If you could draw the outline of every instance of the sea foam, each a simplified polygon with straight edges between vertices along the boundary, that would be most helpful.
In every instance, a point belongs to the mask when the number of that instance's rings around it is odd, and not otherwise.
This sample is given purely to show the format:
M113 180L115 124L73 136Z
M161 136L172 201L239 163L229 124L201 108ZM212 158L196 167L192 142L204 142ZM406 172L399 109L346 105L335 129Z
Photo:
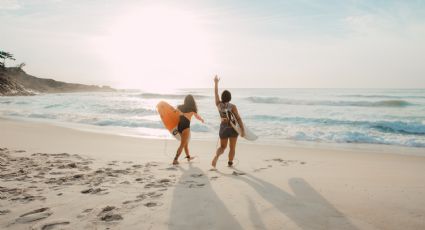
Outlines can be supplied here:
M409 106L414 104L404 100L393 100L371 101L328 101L308 100L304 100L288 99L276 97L247 97L246 100L253 103L274 104L298 105L321 106L346 106L369 107L402 107Z
M425 147L425 90L372 90L328 89L324 90L316 89L231 89L232 97L232 103L236 105L244 123L259 136L258 142L265 141L279 144L284 140L298 140L316 142L347 143L362 143ZM157 133L168 134L163 125L155 107L160 100L164 100L175 106L182 104L185 96L190 93L194 95L198 106L199 114L205 119L206 123L202 124L194 118L191 122L192 139L198 139L217 140L220 121L215 103L212 89L194 89L192 90L179 90L172 93L154 93L139 91L100 93L44 94L27 97L0 97L0 116L37 120L41 119L48 122L75 124L108 130L117 127L122 127L126 130L133 130L130 135L143 131L143 136L156 135Z

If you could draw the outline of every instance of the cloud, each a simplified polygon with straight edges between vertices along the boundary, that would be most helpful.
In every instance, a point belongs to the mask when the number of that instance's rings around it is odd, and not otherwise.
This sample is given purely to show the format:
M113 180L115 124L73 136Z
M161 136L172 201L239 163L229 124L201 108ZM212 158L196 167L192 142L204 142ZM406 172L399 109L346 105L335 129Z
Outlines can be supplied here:
M0 2L0 10L16 10L20 8L21 8L21 6L18 2L17 0L3 0L1 1Z

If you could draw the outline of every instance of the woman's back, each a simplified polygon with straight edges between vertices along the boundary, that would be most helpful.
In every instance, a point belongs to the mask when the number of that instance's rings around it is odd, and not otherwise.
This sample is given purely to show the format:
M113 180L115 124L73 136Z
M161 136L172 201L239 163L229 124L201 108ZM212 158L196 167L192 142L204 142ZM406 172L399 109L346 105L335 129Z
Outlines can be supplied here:
M232 112L232 110L235 105L229 102L225 103L221 102L219 104L218 102L217 108L219 112L220 117L223 121L223 119L228 119L229 114L227 113Z

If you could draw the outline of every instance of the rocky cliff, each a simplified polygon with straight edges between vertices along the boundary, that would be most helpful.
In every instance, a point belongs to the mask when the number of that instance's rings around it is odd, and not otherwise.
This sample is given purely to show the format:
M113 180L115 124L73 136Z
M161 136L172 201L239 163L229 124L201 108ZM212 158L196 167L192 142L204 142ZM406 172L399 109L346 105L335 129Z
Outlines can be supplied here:
M85 85L83 84L69 83L58 81L51 79L38 78L28 74L20 68L14 67L9 68L0 68L0 96L10 96L23 95L21 96L33 95L37 93L59 93L82 92L108 92L115 91L114 89L108 86Z

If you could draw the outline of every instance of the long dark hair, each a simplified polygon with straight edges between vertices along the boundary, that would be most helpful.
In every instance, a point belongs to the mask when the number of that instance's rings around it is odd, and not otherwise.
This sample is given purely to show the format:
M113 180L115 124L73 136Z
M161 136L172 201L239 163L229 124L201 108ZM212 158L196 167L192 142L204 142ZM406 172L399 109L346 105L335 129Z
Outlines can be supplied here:
M177 107L180 111L184 113L193 112L197 113L197 106L194 97L190 94L186 96L184 100L184 104L180 105Z

